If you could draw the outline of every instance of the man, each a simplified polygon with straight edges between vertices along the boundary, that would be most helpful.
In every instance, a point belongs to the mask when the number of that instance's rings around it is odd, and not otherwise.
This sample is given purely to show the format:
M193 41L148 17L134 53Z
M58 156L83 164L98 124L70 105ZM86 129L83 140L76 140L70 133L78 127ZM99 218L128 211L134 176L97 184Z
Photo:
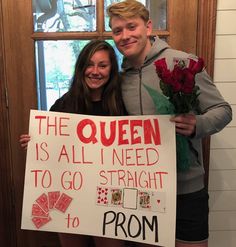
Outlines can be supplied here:
M224 128L232 120L232 111L230 106L222 97L212 82L205 70L196 75L195 79L196 83L200 88L199 103L200 101L198 112L177 115L170 119L176 124L176 133L188 137L189 141L190 157L191 162L189 168L185 171L178 171L177 178L177 190L178 194L177 199L176 240L176 247L208 247L208 194L204 186L204 171L201 147L202 147L201 139L217 132ZM112 35L115 43L120 52L125 56L122 65L123 73L122 93L126 108L130 115L155 114L156 110L152 99L149 94L145 85L161 93L160 84L160 78L158 78L154 64L158 59L165 58L169 68L173 68L173 64L176 59L188 60L189 58L198 59L195 56L179 51L170 48L167 43L161 40L157 37L151 39L152 27L152 22L149 18L149 12L144 5L137 1L133 0L127 0L119 3L115 3L109 6L107 10L110 20L110 26L112 30ZM147 246L142 244L136 246Z

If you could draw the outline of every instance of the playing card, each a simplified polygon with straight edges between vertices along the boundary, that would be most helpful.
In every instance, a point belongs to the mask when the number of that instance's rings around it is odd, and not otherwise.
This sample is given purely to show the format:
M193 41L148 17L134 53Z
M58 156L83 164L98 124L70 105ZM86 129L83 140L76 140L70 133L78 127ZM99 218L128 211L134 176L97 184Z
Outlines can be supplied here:
M60 196L60 192L58 191L51 191L53 192L48 192L48 199L49 205L49 209L53 209L55 204L56 204L56 203Z
M46 194L44 193L40 195L36 200L36 201L41 208L42 208L44 212L48 213L49 212L48 203L48 198Z
M164 192L152 192L151 199L151 210L157 212L162 212L162 213L166 212L166 193Z
M138 191L137 189L124 188L123 193L123 206L124 208L133 209L137 209L137 205Z
M48 217L49 214L43 211L38 204L33 204L32 207L32 216L35 216Z
M109 189L105 187L97 187L96 200L96 204L101 205L108 205Z
M151 192L143 191L139 191L139 208L142 209L151 209Z
M122 189L113 189L109 190L111 191L111 203L110 201L111 206L121 206L122 204Z
M34 217L33 216L32 221L36 227L38 229L42 227L44 225L50 221L51 221L51 218L50 217L46 218L42 217Z
M69 206L72 201L72 197L71 197L64 193L62 193L60 197L56 203L55 206L56 209L64 213L65 213L65 212Z

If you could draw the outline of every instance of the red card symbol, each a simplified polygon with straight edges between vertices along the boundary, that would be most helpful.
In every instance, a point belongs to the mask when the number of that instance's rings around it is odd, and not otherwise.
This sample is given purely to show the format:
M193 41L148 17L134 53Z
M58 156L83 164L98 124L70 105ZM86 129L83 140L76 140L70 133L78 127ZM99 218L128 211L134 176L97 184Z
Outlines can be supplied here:
M38 230L40 228L51 220L51 218L50 217L46 218L38 217L34 217L33 216L32 221Z
M58 191L54 191L52 192L48 192L49 205L49 209L53 209L55 204L56 204L56 203L60 196L60 192Z
M43 210L43 211L47 213L49 212L48 203L48 199L46 194L44 192L41 196L36 199L36 201Z
M33 204L32 209L32 216L37 216L48 217L49 214L44 212L40 207L38 204Z
M96 200L97 204L102 205L107 205L108 203L108 188L98 187L97 188L97 196Z
M66 209L68 208L72 200L72 198L66 194L64 193L63 192L61 196L58 200L55 206L56 209L64 213L65 213Z

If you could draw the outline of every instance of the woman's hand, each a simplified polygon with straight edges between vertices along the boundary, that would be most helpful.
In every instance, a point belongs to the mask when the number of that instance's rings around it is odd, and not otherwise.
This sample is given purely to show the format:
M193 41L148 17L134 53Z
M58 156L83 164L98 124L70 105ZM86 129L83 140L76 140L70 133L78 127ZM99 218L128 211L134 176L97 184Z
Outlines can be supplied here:
M22 148L26 150L28 146L28 142L30 141L30 136L27 134L22 134L20 137L19 142Z
M196 116L193 114L180 114L173 117L171 117L170 121L173 122L175 122L176 129L176 133L186 136L191 136L195 134L196 124Z

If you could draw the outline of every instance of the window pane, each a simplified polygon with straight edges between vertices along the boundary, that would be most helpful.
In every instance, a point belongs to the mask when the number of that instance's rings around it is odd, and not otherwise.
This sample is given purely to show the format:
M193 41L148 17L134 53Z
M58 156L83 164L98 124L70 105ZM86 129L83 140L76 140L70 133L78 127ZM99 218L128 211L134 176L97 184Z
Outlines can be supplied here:
M60 97L67 92L70 85L71 79L73 75L76 61L78 55L83 48L90 40L64 40L62 41L36 41L36 67L38 99L38 108L42 110L49 110L53 103ZM107 41L113 46L117 54L117 58L120 65L123 58L116 48L112 40Z
M153 28L157 30L166 30L167 28L167 0L150 0L148 5L147 6L150 12L150 18L152 19L153 23Z
M63 95L68 89L72 75L74 71L74 67L77 56L81 50L88 41L68 41L36 41L36 56L37 60L36 62L38 97L38 101L39 109L44 110L48 110L55 101L57 99Z
M36 32L59 32L82 31L96 31L96 0L32 0L33 8L34 30Z
M149 9L150 13L150 17L153 22L153 29L158 30L166 30L167 28L167 0L140 0L138 1L142 3ZM105 0L104 3L104 7L105 15L104 13L105 19L105 29L106 31L110 31L111 30L109 26L109 19L106 13L106 8L112 3L116 2L120 2L123 0Z

